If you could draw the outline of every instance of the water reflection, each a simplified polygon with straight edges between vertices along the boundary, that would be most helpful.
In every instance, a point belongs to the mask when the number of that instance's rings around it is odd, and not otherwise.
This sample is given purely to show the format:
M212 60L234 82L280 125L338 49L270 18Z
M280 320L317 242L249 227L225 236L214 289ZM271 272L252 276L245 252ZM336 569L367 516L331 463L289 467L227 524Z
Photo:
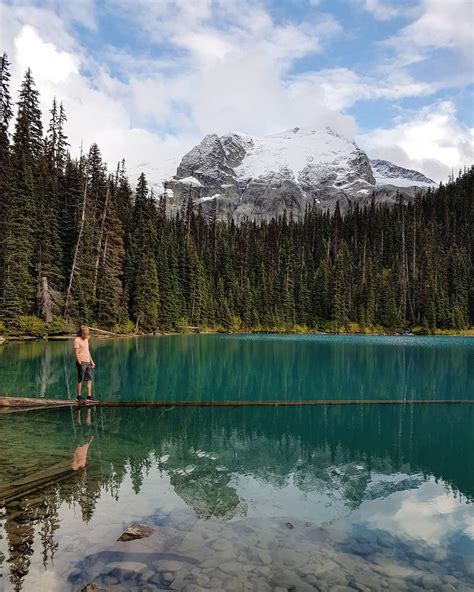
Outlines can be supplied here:
M69 579L73 565L81 576L105 569L104 549L108 549L126 523L141 517L169 534L168 546L173 550L178 532L192 532L194 536L209 536L214 524L224 524L238 545L250 547L255 525L263 532L268 529L268 539L298 546L303 528L310 556L310 545L330 545L323 553L341 552L373 563L384 549L391 548L391 561L419 571L412 563L425 561L424 572L430 572L430 561L447 561L439 577L457 571L467 583L473 574L466 569L474 538L474 473L469 470L469 456L474 448L474 410L470 407L306 408L198 408L162 410L138 409L84 409L80 412L62 409L1 416L0 447L5 453L0 460L0 486L75 459L78 471L53 486L32 492L28 497L6 504L0 548L3 569L13 590L33 589L31 577L42 563L53 573ZM98 543L83 543L89 558L84 564L77 555L78 543L70 543L72 551L57 555L59 542L81 533ZM280 535L286 521L296 528ZM279 529L272 530L275 519Z
M436 337L261 336L208 335L140 338L96 341L93 345L97 368L95 375L97 392L102 399L157 400L330 399L421 399L473 398L474 378L474 341L468 338ZM71 387L75 381L70 342L35 342L26 344L11 344L0 349L0 382L3 394L71 398Z

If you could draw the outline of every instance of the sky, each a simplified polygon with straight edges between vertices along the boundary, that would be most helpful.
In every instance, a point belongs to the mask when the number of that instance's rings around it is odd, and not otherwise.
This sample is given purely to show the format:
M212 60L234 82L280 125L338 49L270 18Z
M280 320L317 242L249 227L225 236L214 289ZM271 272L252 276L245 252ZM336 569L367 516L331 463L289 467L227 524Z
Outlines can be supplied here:
M54 96L63 102L68 118L66 130L73 155L96 141L111 169L124 156L132 181L143 168L156 182L174 175L179 158L207 134L235 131L256 135L276 133L295 127L329 127L353 140L373 158L383 158L420 171L436 181L448 179L450 173L474 162L474 0L14 0L0 0L0 50L8 54L12 67L12 93L15 98L25 70L30 66L41 98L45 122Z

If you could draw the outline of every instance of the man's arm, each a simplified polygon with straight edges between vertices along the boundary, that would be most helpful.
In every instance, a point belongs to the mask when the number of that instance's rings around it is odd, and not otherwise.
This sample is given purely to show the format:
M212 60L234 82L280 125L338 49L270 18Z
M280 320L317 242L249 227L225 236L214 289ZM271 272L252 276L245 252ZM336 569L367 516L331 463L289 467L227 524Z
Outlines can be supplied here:
M79 345L75 340L74 345L74 351L76 362L80 364L81 362L79 358Z

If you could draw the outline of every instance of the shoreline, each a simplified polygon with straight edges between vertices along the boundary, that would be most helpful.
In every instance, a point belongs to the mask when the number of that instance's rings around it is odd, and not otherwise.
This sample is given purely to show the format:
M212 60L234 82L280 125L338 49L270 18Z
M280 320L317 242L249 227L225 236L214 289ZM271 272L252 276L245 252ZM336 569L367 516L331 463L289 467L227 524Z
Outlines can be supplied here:
M129 338L148 337L166 337L184 335L248 335L311 335L344 336L364 336L371 337L375 336L406 337L474 337L474 328L470 328L465 330L435 330L432 332L403 333L394 331L378 331L374 330L358 331L342 331L336 332L332 331L310 330L303 331L267 330L228 331L220 330L207 330L183 332L164 332L129 334L112 334L108 335L100 334L92 334L93 339L105 340ZM30 335L0 335L0 346L9 343L39 341L68 341L75 338L76 334L67 334L63 335L38 336Z

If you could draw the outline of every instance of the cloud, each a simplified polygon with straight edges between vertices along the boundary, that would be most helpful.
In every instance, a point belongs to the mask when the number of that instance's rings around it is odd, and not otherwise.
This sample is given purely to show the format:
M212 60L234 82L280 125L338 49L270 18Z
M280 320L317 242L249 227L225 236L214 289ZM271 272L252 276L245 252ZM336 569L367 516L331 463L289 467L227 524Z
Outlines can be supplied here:
M343 110L362 100L391 99L395 100L407 97L421 96L433 94L439 88L436 84L416 81L404 70L390 69L383 78L372 75L361 76L347 68L325 69L315 73L312 72L296 78L294 84L306 89L306 92L315 92L315 89L321 89L324 93L325 104L336 110Z
M394 18L400 14L398 9L391 5L384 3L380 0L364 0L363 9L371 13L376 19L381 20L388 20Z
M474 129L461 126L456 117L455 105L450 101L441 101L426 107L390 128L380 128L358 137L358 143L369 152L369 156L386 159L402 166L419 170L435 181L446 180L452 169L456 173L466 165L469 166L474 163Z
M459 50L469 59L472 69L472 57L474 53L474 38L472 34L472 24L474 16L474 5L472 0L452 0L448 2L440 0L421 0L421 10L418 17L394 36L388 40L387 45L404 50L405 44L424 50L444 48L451 48Z
M15 39L16 59L16 67L25 72L29 66L34 73L36 83L40 85L45 82L57 83L66 81L70 75L78 73L78 61L77 57L70 53L63 51L58 51L52 43L44 42L33 27L27 25L22 28Z

